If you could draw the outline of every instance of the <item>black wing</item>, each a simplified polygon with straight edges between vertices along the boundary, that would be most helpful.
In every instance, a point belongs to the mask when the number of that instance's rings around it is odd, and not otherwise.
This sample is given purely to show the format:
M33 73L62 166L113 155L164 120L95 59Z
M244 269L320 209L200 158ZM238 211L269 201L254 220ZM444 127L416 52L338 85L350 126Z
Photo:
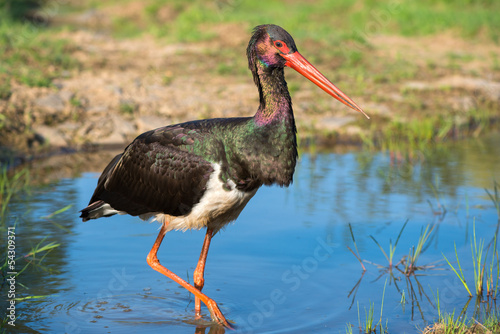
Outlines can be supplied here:
M81 217L85 220L99 217L89 217L89 212L98 207L108 203L113 209L126 212L134 216L154 212L160 212L175 216L188 214L194 205L199 202L205 191L207 182L213 170L211 163L199 156L189 152L186 148L193 144L197 132L185 128L180 125L176 125L147 132L139 136L126 148L122 154L116 156L104 170L98 181L98 184L87 208L83 209Z

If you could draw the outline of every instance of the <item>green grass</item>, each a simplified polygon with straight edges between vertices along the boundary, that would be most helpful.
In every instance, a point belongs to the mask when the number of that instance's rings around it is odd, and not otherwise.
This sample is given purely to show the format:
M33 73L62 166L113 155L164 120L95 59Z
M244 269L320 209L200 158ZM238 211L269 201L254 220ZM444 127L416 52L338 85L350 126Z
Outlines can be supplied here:
M454 311L450 314L446 313L439 316L438 321L431 327L427 329L424 333L433 333L454 334L463 334L467 333L468 326L467 323L467 319L459 317L455 317L455 313Z
M439 321L434 325L435 331L430 331L427 333L454 333L459 330L465 333L497 333L500 328L500 324L497 313L496 300L498 289L499 266L498 255L496 248L496 235L492 244L494 250L489 268L487 268L486 257L489 249L484 250L484 243L481 239L477 244L475 233L475 225L474 230L473 237L471 241L471 248L474 271L474 284L476 296L476 304L472 318L470 321L464 316L470 301L473 296L464 277L458 256L456 253L458 272L445 257L445 258L452 269L459 278L470 296L459 317L455 319L454 314L442 316L439 299L439 293L437 293L437 298L436 303L439 315ZM486 298L483 297L484 285L486 280ZM482 320L482 323L476 319ZM485 255L483 256L483 250Z
M475 291L477 296L482 296L484 288L485 268L486 262L485 264L484 244L484 240L480 239L477 243L475 229L475 225L474 223L473 234L473 243L471 243L471 251L473 260L474 282Z
M473 235L471 239L471 250L474 278L474 291L476 296L480 298L485 297L496 300L499 289L499 283L500 265L497 247L497 242L496 233L493 240L487 248L484 240L480 239L479 242L476 238L475 227L475 220L474 218L473 229ZM464 276L455 245L455 253L457 264L457 268L443 255L445 260L459 279L471 298L473 295ZM488 254L491 246L492 251L490 254L491 259L488 263ZM486 292L484 297L485 290Z
M417 270L420 269L417 265L418 260L423 252L425 246L435 226L434 224L431 228L429 224L424 229L422 228L416 248L414 245L410 250L410 252L406 259L405 264L405 268L404 273L408 276L412 274Z
M9 172L9 171L6 165L5 165L0 168L0 230L6 229L6 219L8 212L8 207L10 202L14 195L18 193L23 191L27 191L29 187L30 178L28 169L22 169L18 171L13 172Z
M458 271L451 263L443 253L443 256L445 260L459 279L464 287L468 293L469 297L473 296L469 288L461 267L456 248L456 244L454 242L455 252L455 253L457 261Z
M44 265L43 261L49 253L60 246L60 244L56 242L51 242L47 243L45 242L48 237L45 237L35 245L31 247L30 251L26 254L19 258L19 260L23 259L28 261L20 271L19 270L16 276L18 276L30 266L33 266L41 270L46 271L50 273L54 273L53 272L50 267ZM22 262L20 261L16 260L16 262Z
M500 320L496 306L492 308L490 303L488 307L483 309L484 312L476 312L469 318L465 313L469 302L467 302L463 310L457 315L455 315L455 309L451 313L442 311L440 302L439 291L437 291L435 298L436 308L438 312L438 318L436 322L426 327L421 333L426 334L485 334L500 333ZM480 299L478 304L481 305Z
M11 94L11 89L10 80L33 87L46 87L51 85L53 79L60 76L62 71L76 67L77 63L70 55L70 51L76 49L70 43L64 40L51 36L50 32L54 33L54 31L46 31L44 27L28 21L22 22L11 19L7 14L5 8L0 8L0 44L2 48L0 55L0 99L7 99Z
M119 107L119 111L121 114L128 115L133 115L134 112L136 108L136 105L131 101L121 101Z
M133 12L121 9L138 2L130 0L122 1L114 0L103 2L95 0L74 7L78 13L90 8L101 9L115 5L116 10L110 10L110 31L116 36L128 38L149 34L160 38L162 43L210 41L217 36L216 28L225 23L237 25L247 32L255 25L272 22L287 28L305 49L312 40L319 51L307 55L312 62L319 65L326 64L326 69L334 72L333 80L343 86L350 87L348 95L363 95L376 102L388 102L384 94L372 92L380 86L392 89L401 82L422 76L422 67L401 56L383 60L373 56L370 36L382 34L412 36L438 34L448 31L468 39L498 42L500 26L496 13L500 12L500 1L479 1L471 0L453 1L445 0L413 2L383 1L368 0L362 4L357 0L318 0L311 2L286 2L282 0L270 0L263 4L247 0L233 0L209 2L199 0L188 2L177 0L146 0ZM78 47L56 37L61 28L47 27L21 20L33 8L45 3L44 1L28 1L0 0L9 6L0 6L0 44L4 49L0 56L0 99L8 99L12 93L11 81L34 87L47 87L64 71L76 68L79 64L69 55ZM439 115L448 110L436 113L431 110L442 109L439 105L426 105L423 93L403 92L404 102L390 102L390 110L401 110L402 118L391 120L376 116L368 123L360 123L365 131L369 127L369 134L360 134L361 140L370 148L412 153L463 132L477 135L490 126L490 122L497 114L497 106L480 105L467 112L468 121L463 125L453 117ZM241 47L232 47L230 43L223 43L223 47L214 58L206 59L217 63L209 69L218 75L249 74ZM452 52L445 57L457 66L473 61L472 55ZM431 77L436 75L435 64L430 63L424 76ZM301 131L301 135L314 137L318 133ZM120 111L126 114L131 113L131 108L124 106ZM164 85L170 84L173 77L165 76ZM65 5L60 8L59 15L67 10ZM438 104L439 98L428 98ZM0 118L0 128L6 123ZM495 54L492 59L499 59Z
M500 268L500 264L498 251L496 247L497 236L495 234L495 240L494 244L493 253L491 257L491 262L486 272L486 294L488 298L496 299L499 291ZM495 269L496 266L496 271Z
M366 307L364 308L365 316L365 322L362 324L360 320L359 322L359 328L365 333L371 333L375 331L376 325L374 325L374 303L372 302L373 303L369 303L369 307L367 311ZM359 302L358 305L358 321L359 319L359 313L360 315L359 306Z
M60 246L60 243L52 242L46 243L47 236L35 245L31 247L30 251L26 254L17 256L15 259L16 263L24 263L23 267L17 270L15 276L19 276L26 270L31 266L35 266L41 270L50 271L50 269L43 265L43 261L48 254L56 248ZM6 278L6 272L11 271L8 268L8 261L9 257L5 256L5 261L0 267L0 273Z
M237 23L246 22L249 27L266 23L273 23L286 27L297 27L294 36L300 39L309 38L328 43L351 40L355 49L366 45L366 39L372 35L382 33L409 36L421 36L439 33L449 30L465 38L483 37L498 43L500 34L500 22L496 15L500 10L500 2L491 0L482 1L474 0L451 1L446 0L411 2L385 1L365 1L362 6L355 0L319 0L311 2L286 2L282 0L269 0L264 4L248 0L241 0L209 2L199 0L188 2L177 0L152 0L144 2L144 10L140 13L134 13L134 17L117 17L113 23L113 29L117 34L130 37L145 31L161 37L167 37L178 42L189 42L212 39L215 35L206 27L221 23ZM89 4L98 7L118 4L117 0L104 3L94 1ZM351 53L348 58L355 62L356 57L363 57L358 53Z
M32 267L52 273L51 266L47 266L44 261L49 253L58 248L60 244L54 241L48 242L49 235L34 243L29 247L25 247L19 241L20 234L16 233L16 239L9 239L9 243L16 242L16 256L8 254L8 248L3 246L0 250L0 277L7 278L7 273L13 271L10 267L13 264L8 262L14 259L16 264L14 277L20 277L26 271ZM9 171L6 164L0 168L0 230L5 237L7 236L7 228L14 227L17 231L21 220L16 218L12 218L9 214L9 206L16 197L24 196L30 193L30 177L29 170L25 168L18 170ZM71 208L71 204L54 212L43 218L49 221L55 216ZM47 297L42 295L15 297L15 301L22 301L30 299L39 299ZM0 333L6 325L8 318L5 317L0 320ZM16 283L19 287L19 292L21 288L26 289L30 288L17 279ZM23 244L29 242L24 239ZM21 295L16 292L16 295Z
M408 218L402 227L398 235L394 244L393 246L392 241L393 240L390 240L389 249L389 255L387 255L387 254L383 248L377 241L374 237L370 235L370 237L376 244L380 249L386 258L389 264L389 270L392 270L393 265L393 257L395 253L397 245L404 229L408 222Z
M467 136L471 136L476 137L483 133L493 126L498 113L494 107L484 106L468 111L468 116L465 121L456 119L453 115L441 114L428 114L428 109L420 105L425 98L417 96L409 96L405 103L401 108L416 113L404 119L393 118L389 120L375 119L367 126L362 126L367 132L360 135L360 139L363 145L366 149L387 151L400 154L409 160L419 152L423 152L427 151L429 147L438 145L447 141ZM416 101L414 105L412 101Z
M391 278L394 279L393 270L394 269L408 277L412 276L416 276L416 270L423 270L436 269L437 265L433 264L421 265L417 265L421 255L426 248L430 237L437 224L429 225L422 227L417 244L410 247L409 253L401 258L401 260L394 264L394 256L401 236L408 222L408 219L403 225L394 243L394 245L390 239L389 244L389 252L387 253L379 242L374 237L370 235L370 237L380 249L389 264L386 266L375 263L368 260L363 260L381 269L382 274L378 277L382 277L384 274L389 273ZM361 259L356 249L356 253L348 247L348 248L361 263ZM351 235L354 242L354 237L351 229Z
M386 321L384 328L383 317L383 311L385 294L385 290L387 283L386 279L384 286L382 297L380 312L380 316L377 323L375 323L375 307L373 302L369 303L369 309L364 308L365 320L364 322L361 322L361 317L360 313L359 302L357 303L359 328L360 332L368 334L371 333L387 333L387 325L388 321ZM352 326L348 323L347 331L352 330Z
M9 206L15 197L23 195L30 192L30 177L29 170L25 168L18 170L9 171L6 165L2 165L0 169L0 230L5 237L7 236L7 227L17 227L18 220L13 221L9 214ZM28 252L23 254L19 252L22 248L17 248L18 253L11 257L7 256L8 251L7 247L0 248L0 276L6 278L9 271L9 261L14 260L19 267L16 268L16 277L20 275L31 266L35 266L40 269L45 270L49 270L43 263L45 256L61 245L55 242L46 242L47 236L30 248ZM43 298L46 296L33 296L27 297L15 298L19 301L28 298ZM6 324L6 318L3 318L0 323L0 332ZM63 209L56 211L53 215L59 214L67 209ZM19 286L25 287L22 283L18 281ZM9 243L14 240L9 239Z
M55 272L51 265L47 264L47 256L52 252L60 247L60 242L46 240L54 237L49 235L40 239L41 235L39 233L31 234L35 239L30 239L30 232L22 230L30 229L25 225L23 218L13 217L9 209L13 202L18 202L30 201L29 196L32 187L30 175L28 168L16 169L9 170L7 164L3 164L0 168L0 231L7 241L7 229L12 227L16 231L15 239L9 239L9 244L16 242L15 255L8 253L7 242L5 243L5 247L0 247L0 275L4 280L9 277L8 272L15 271L16 282L17 287L15 301L24 301L34 299L41 299L47 297L43 295L31 295L29 292L29 282L22 282L26 272L34 269L46 271L50 274ZM58 226L55 222L51 221L54 217L70 209L72 205L67 206L53 212L44 217L39 217L47 222L41 222L42 224L50 222ZM7 326L7 318L3 316L0 320L0 334ZM11 269L12 260L15 260L15 270ZM23 209L30 211L27 207ZM66 231L68 234L72 231Z

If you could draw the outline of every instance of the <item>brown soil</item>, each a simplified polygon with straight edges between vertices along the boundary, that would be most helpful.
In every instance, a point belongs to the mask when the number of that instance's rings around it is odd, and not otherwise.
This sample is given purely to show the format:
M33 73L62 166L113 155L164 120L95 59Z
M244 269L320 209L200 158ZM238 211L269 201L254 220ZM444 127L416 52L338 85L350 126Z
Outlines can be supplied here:
M54 81L52 88L28 87L14 84L9 100L0 100L0 108L17 126L0 136L0 143L26 151L56 146L80 147L90 144L125 144L138 134L151 128L192 119L218 117L252 116L258 104L258 96L249 71L241 70L246 66L245 51L250 32L239 24L221 24L210 28L217 37L208 42L188 44L165 44L151 36L129 39L117 39L105 34L87 29L60 34L57 38L67 39L79 47L72 55L80 64L79 68ZM353 78L339 87L376 119L400 118L410 114L415 97L410 102L403 92L410 90L419 96L424 91L429 97L438 92L436 102L428 102L431 106L445 106L465 114L477 106L478 94L497 106L500 101L500 73L498 62L500 46L463 40L450 34L416 38L396 36L372 36L369 41L372 47L368 50L374 62L364 66L375 76L402 58L418 70L412 77L391 82L381 81L358 82ZM299 132L308 136L333 138L337 141L348 142L371 124L360 115L353 112L292 71L287 71L287 81L293 86L292 95ZM319 68L328 77L335 78L335 69L326 64L320 64ZM306 41L309 56L319 52L311 41ZM132 2L120 9L132 15L136 12ZM362 83L366 85L366 90L348 89ZM405 104L410 106L407 111L401 112ZM106 17L103 12L97 17Z

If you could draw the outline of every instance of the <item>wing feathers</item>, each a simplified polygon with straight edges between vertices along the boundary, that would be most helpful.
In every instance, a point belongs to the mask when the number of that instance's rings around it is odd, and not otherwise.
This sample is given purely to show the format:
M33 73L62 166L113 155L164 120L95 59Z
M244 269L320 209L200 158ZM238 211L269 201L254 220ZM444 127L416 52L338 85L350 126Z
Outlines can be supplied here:
M185 133L185 129L175 126L170 129L166 128L160 132L150 131L140 136L125 149L124 153L115 157L105 169L99 179L97 187L88 207L82 211L82 218L85 212L89 212L94 202L101 201L108 203L115 211L123 211L134 216L155 212L165 213L174 216L188 215L194 205L199 202L206 189L206 185L213 170L212 164L201 157L183 150L185 144L194 142L193 138Z

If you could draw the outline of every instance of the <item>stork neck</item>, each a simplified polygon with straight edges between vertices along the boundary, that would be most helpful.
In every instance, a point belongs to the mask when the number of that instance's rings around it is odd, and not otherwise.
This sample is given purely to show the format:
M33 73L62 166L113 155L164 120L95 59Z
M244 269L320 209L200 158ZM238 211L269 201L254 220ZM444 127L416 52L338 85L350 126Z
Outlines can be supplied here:
M283 68L269 68L260 63L257 66L258 85L260 100L260 105L255 117L256 121L259 123L264 124L272 122L276 120L282 120L288 118L293 118L293 113L291 103L291 99L284 76L284 72Z

